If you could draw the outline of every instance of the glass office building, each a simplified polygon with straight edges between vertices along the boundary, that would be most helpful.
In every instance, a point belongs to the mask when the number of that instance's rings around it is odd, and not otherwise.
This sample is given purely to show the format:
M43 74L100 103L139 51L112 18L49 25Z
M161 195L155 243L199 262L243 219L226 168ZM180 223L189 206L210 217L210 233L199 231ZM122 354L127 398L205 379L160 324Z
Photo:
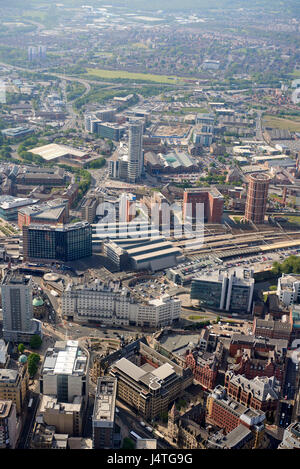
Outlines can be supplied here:
M192 300L193 299L199 300L199 304L201 305L219 309L221 306L221 302L223 283L222 281L210 281L199 279L193 279L191 286L191 292L190 296Z
M225 273L217 272L210 274L208 274L192 279L190 298L199 301L199 305L223 310L236 312L243 314L251 313L251 309L253 297L254 285L253 271L250 269L245 269L241 268L236 270L232 273Z
M39 260L61 261L65 262L77 260L92 255L92 229L89 223L85 222L80 222L72 224L56 226L32 224L28 226L23 225L23 254L24 260Z

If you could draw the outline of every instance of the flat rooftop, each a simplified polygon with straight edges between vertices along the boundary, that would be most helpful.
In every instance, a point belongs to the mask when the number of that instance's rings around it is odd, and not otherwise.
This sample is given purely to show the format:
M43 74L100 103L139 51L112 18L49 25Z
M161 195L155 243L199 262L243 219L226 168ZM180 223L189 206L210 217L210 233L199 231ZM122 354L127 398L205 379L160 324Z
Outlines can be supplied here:
M113 422L115 413L115 406L117 383L117 379L110 377L103 377L98 379L97 388L95 399L93 415L93 422L98 421L102 421Z
M5 382L10 383L14 383L17 381L18 377L18 372L17 370L9 369L0 369L0 382L3 383Z
M164 257L178 254L177 255L181 254L181 250L178 248L171 248L167 249L161 249L161 250L140 255L132 256L132 260L133 259L137 262L142 262L146 260L150 260L152 259Z
M80 375L84 374L86 369L87 363L87 357L81 353L83 352L79 348L77 341L70 340L66 341L56 341L54 348L48 348L44 361L42 370L43 374L66 375Z
M139 367L127 359L123 357L114 364L115 367L135 381L144 384L147 388L154 389L160 389L162 382L168 378L172 375L176 374L175 367L168 363L165 363L152 371L148 371L147 369Z
M32 153L41 156L44 160L48 161L69 155L79 158L83 158L88 153L73 148L68 146L52 143L44 146L34 148L29 151Z
M7 418L9 415L12 405L13 405L12 401L8 400L0 400L0 423L1 421L1 420Z
M30 282L31 277L29 275L25 275L21 274L16 271L8 271L4 277L2 283L2 285L12 286L23 285L28 285Z

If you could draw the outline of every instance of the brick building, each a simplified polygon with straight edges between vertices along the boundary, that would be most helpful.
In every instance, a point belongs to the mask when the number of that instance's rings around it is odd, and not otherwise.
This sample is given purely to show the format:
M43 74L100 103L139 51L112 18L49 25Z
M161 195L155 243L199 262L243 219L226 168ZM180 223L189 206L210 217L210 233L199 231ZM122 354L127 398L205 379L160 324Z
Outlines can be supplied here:
M238 350L252 349L258 352L267 352L271 350L275 350L283 356L285 356L287 349L288 345L288 341L283 339L263 338L256 337L252 335L243 335L238 333L232 335L229 348L229 353L231 357L236 357Z
M274 417L278 406L280 391L280 383L273 377L270 378L266 377L256 377L253 379L248 379L242 375L236 375L231 371L227 371L225 375L225 386L228 396L240 403L252 409L263 411L268 419Z
M212 390L216 386L217 374L218 376L219 361L218 352L211 353L209 352L196 350L192 351L188 350L185 357L185 365L191 369L193 373L194 379L197 381L206 389ZM220 343L217 345L222 346L222 344Z
M289 341L291 336L292 328L292 324L287 316L287 321L283 322L284 321L277 321L270 319L264 319L254 318L253 325L253 334L257 337L262 336L260 337L265 337L275 339L283 339Z
M210 394L207 399L206 412L206 422L219 427L227 434L231 432L240 425L245 426L253 432L254 439L253 444L253 448L258 448L263 440L265 427L264 428L265 415L263 411L251 409L228 396L224 387L218 385Z
M240 374L245 375L247 379L252 379L257 376L262 377L268 377L270 378L274 376L281 384L284 378L285 362L285 355L283 356L274 350L269 350L271 351L261 353L254 350L245 349L237 352L235 359L235 363L230 369L236 374Z
M224 199L221 193L214 187L204 188L185 189L183 197L183 212L184 220L187 216L191 216L194 220L196 217L196 204L204 204L204 221L211 223L221 223L223 213ZM188 212L187 204L191 204L191 213Z
M268 191L270 180L270 176L263 174L253 174L249 176L249 182L245 210L245 220L257 224L263 224L265 215L268 196Z
M46 203L29 206L22 208L18 212L18 225L21 230L24 225L30 225L31 223L40 224L50 224L55 225L68 222L67 221L69 213L68 206L68 199L54 199L46 202Z

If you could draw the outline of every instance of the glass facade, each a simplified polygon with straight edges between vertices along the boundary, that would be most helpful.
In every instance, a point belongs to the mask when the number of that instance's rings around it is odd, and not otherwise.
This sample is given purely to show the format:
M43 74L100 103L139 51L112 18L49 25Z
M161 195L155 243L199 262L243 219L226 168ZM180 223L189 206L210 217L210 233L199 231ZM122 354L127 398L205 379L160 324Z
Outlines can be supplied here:
M250 288L245 286L233 285L232 288L230 303L230 310L235 311L243 312L247 312L248 305L250 297Z
M222 282L216 282L200 280L193 280L191 287L191 299L199 300L199 303L205 305L203 306L208 306L216 308L220 307L221 296L222 292Z
M26 232L23 238L24 248L24 254L26 258L37 259L42 259L57 260L65 262L71 261L91 256L92 254L92 229L90 225L86 224L83 226L77 226L60 229L49 227L48 229L44 227L23 227Z

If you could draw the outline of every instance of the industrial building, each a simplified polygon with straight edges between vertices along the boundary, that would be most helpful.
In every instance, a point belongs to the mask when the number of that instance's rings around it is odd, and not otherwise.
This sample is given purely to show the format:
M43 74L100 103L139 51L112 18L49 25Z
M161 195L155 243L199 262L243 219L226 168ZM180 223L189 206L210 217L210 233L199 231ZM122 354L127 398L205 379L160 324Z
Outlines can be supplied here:
M53 143L43 146L34 148L29 151L32 153L38 155L46 161L54 161L69 164L73 161L71 159L78 160L86 159L88 156L87 152L79 150L63 145Z
M146 239L137 239L135 243L121 244L118 239L113 242L104 243L104 251L107 256L119 270L126 268L134 270L145 270L156 271L165 269L173 266L177 264L177 258L181 256L181 250L173 245L171 242L167 241L162 237L155 236L154 238Z
M157 154L152 152L147 152L145 155L145 166L148 172L158 175L160 174L179 173L189 173L194 172L199 170L199 166L197 160L185 152L176 151L165 154L161 153Z
M149 237L159 237L159 232L156 226L152 226L147 220L143 221L135 221L129 222L111 222L111 223L102 221L96 224L92 224L92 236L93 244L100 244L108 239L115 242L119 245L124 241L129 243L132 241L133 246L139 240L142 244L143 240L149 240Z

